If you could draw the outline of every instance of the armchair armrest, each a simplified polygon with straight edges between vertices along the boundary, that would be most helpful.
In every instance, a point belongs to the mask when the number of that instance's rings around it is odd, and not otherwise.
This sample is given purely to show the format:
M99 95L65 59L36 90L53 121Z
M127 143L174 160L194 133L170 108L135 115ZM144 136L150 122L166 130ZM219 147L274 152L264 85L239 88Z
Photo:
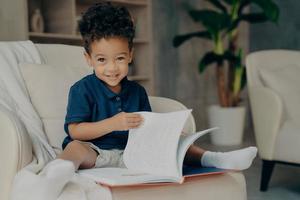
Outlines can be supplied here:
M263 159L272 160L273 156L276 139L281 123L282 118L283 108L282 102L280 98L275 92L268 88L264 87L259 87L249 87L249 91L250 101L253 119L255 136L258 147L260 157Z
M18 170L22 168L29 163L32 159L32 146L31 141L24 125L18 118L16 115L7 109L0 105L0 131L1 135L0 144L0 158L1 162L0 169L0 199L9 199L10 190L13 179Z

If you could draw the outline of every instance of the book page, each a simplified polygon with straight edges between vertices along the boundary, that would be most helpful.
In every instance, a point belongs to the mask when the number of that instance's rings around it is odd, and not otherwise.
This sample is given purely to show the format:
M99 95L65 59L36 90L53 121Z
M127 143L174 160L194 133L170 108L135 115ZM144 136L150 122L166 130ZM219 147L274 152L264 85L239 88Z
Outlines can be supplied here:
M177 155L178 153L177 157L178 161L177 165L179 170L180 170L180 174L182 177L182 170L184 158L186 153L188 149L193 143L194 142L199 138L207 133L217 129L219 128L217 127L208 129L198 132L191 134L185 135L181 135L180 138L178 146Z
M188 117L192 110L184 110L180 111L167 113L139 112L144 117L144 122L139 128L130 130L127 145L124 152L123 157L126 167L132 170L141 171L151 174L169 176L180 177L181 173L177 166L177 151L178 143L181 132Z
M182 180L176 179L174 179L174 177L163 176L153 175L138 171L130 170L126 168L92 168L94 169L89 169L79 170L78 173L83 176L91 179L98 183L105 185L112 186L122 186L135 185L147 183L166 182L183 182L183 178L181 178Z

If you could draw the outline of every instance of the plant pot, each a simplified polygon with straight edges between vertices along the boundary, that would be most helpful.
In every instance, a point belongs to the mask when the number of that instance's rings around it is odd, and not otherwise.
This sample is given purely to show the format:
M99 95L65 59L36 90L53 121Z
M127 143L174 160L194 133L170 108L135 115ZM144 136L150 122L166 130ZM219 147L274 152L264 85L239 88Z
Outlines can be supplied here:
M221 128L211 133L211 140L213 144L218 145L224 146L239 145L242 143L244 127L245 115L245 107L226 107L228 108L217 106L219 105L213 105L208 107L209 123L210 127L217 127Z

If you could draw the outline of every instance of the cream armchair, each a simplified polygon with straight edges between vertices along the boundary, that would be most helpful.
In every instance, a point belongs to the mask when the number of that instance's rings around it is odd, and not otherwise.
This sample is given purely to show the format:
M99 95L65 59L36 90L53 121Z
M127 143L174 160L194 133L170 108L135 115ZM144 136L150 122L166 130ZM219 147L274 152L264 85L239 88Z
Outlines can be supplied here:
M23 75L32 103L42 120L47 137L49 142L56 152L61 151L61 143L65 135L63 129L64 118L68 92L70 84L87 72L87 68L83 55L83 48L74 46L47 44L37 44L36 47L38 48L44 64L40 65L34 64L25 64L21 66ZM141 187L133 187L113 188L112 191L114 200L157 199L172 200L181 199L204 199L211 200L215 199L232 200L246 200L246 186L243 174L239 172L231 172L220 175L204 176L187 182L187 183L180 185ZM15 174L32 160L32 145L22 121L15 115L0 106L0 132L1 138L6 138L0 140L0 158L1 162L0 169L0 200L8 200L12 181ZM150 102L154 112L165 112L175 110L185 109L185 106L175 100L159 97L150 97ZM185 127L185 132L191 132L195 131L195 122L191 115Z
M266 50L252 53L246 57L246 64L248 83L249 94L253 119L255 136L258 148L259 155L263 162L260 191L266 191L275 163L279 163L296 165L300 165L300 156L299 152L300 140L300 91L299 87L300 83L300 52L288 50Z

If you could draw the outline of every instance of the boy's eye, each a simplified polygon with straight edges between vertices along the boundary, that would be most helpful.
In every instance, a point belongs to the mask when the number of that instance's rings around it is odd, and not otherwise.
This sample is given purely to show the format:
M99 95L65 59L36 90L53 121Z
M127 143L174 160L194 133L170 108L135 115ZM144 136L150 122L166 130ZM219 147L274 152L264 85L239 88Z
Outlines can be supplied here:
M125 57L118 57L117 59L118 61L122 61L125 60Z
M98 62L105 62L105 58L98 58L98 60L97 58Z

